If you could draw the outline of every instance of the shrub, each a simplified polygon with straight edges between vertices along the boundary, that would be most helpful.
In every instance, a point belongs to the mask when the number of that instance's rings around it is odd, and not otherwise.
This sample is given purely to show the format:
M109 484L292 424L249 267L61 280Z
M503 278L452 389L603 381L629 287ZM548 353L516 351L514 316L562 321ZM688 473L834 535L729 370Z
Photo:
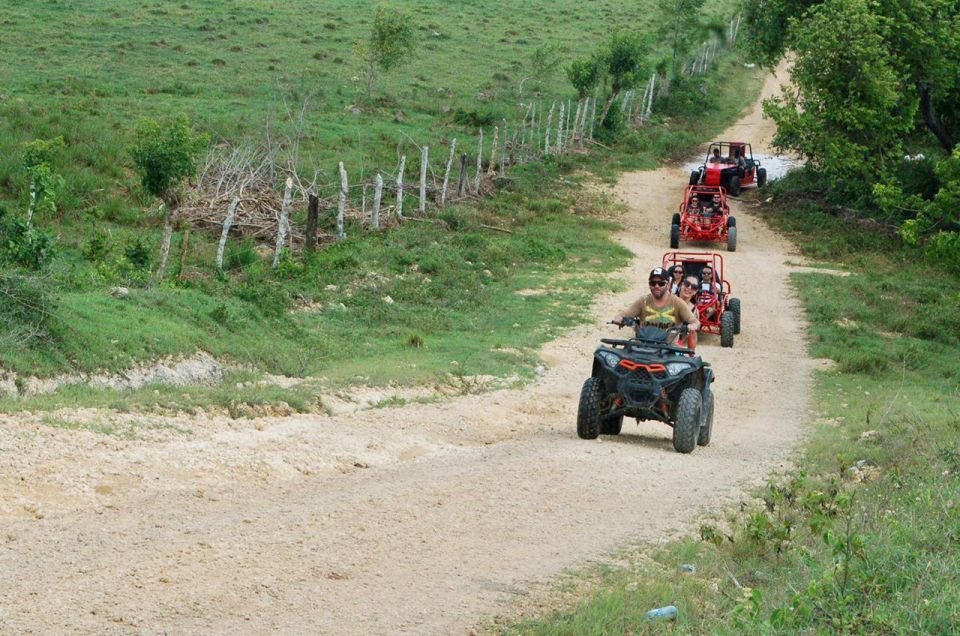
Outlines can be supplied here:
M11 272L0 272L0 342L7 346L21 346L36 338L46 336L48 326L55 303L55 299L46 282L38 277Z
M98 230L84 245L82 251L84 258L92 262L102 261L110 252L110 238L108 234Z
M52 256L55 240L53 236L29 225L26 220L13 217L7 214L5 210L0 207L0 263L4 263L35 270L42 269L49 261Z
M142 237L138 237L124 247L124 255L131 265L140 270L147 269L150 264L150 253L149 246Z

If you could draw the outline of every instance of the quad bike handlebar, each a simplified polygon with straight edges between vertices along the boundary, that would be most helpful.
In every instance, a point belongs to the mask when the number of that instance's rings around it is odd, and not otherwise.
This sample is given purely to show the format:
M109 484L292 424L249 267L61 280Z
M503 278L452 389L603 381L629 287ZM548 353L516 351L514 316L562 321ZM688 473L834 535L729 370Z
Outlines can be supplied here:
M635 345L639 342L661 349L687 354L694 353L691 349L668 343L670 336L675 334L680 338L686 337L690 331L687 323L664 330L654 327L659 333L663 335L663 339L654 339L642 336L638 333L631 339L621 339L601 338L601 343L617 346L624 346ZM621 328L626 327L638 328L638 322L636 318L626 317L619 321L611 321L607 324L614 324Z

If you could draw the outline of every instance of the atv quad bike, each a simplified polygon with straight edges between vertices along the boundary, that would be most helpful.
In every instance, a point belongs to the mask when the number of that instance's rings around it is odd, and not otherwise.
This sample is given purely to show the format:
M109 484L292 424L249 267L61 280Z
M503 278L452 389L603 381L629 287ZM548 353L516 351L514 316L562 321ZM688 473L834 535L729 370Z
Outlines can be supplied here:
M718 186L709 186L691 185L684 190L684 198L679 207L677 212L673 214L670 233L670 248L678 249L680 240L706 242L726 242L728 251L735 252L737 243L736 219L731 215L725 192ZM719 197L719 205L714 204L714 197Z
M732 347L734 343L734 336L741 332L741 300L731 296L731 286L724 274L723 256L716 253L668 252L662 256L662 267L681 266L685 277L691 275L701 278L701 272L705 266L710 265L714 273L714 281L720 285L720 291L705 285L697 292L696 303L701 326L699 332L720 335L721 347Z
M655 327L637 328L634 339L600 339L603 344L594 353L592 374L582 385L577 421L578 436L583 439L594 439L601 435L619 435L624 417L661 421L673 427L673 446L679 453L690 453L699 445L708 445L712 434L714 399L711 387L714 378L711 366L699 357L690 357L692 350L667 343L672 334L686 334L686 326L663 331ZM620 326L636 327L636 320L628 318Z
M751 144L743 142L731 142L721 141L710 144L704 164L698 169L691 172L689 185L703 184L722 187L732 196L738 196L743 188L752 186L763 187L767 178L766 169L761 166L760 161L753 158ZM719 149L720 158L718 162L713 156L714 149ZM742 165L738 165L737 157L741 157L745 160Z

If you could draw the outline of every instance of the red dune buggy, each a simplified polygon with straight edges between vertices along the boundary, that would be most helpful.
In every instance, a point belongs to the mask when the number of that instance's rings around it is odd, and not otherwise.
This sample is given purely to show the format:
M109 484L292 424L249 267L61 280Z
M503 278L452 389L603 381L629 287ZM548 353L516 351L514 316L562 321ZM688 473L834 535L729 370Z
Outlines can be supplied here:
M763 187L767 179L766 169L761 167L760 161L753 158L751 144L743 142L714 142L710 145L704 164L697 170L691 172L689 185L699 184L723 187L732 196L739 196L742 188L752 186Z
M677 250L680 241L726 242L728 251L736 251L737 238L736 219L731 215L725 193L720 186L710 186L692 185L685 189L684 198L679 207L679 211L673 215L670 233L670 247Z
M725 277L723 269L723 257L716 253L668 252L662 257L662 267L681 266L685 276L695 275L702 280L702 271L707 264L713 268L713 284L702 284L695 299L701 325L700 333L719 334L721 347L733 347L734 335L740 333L741 319L741 306L740 299L731 297L731 285Z

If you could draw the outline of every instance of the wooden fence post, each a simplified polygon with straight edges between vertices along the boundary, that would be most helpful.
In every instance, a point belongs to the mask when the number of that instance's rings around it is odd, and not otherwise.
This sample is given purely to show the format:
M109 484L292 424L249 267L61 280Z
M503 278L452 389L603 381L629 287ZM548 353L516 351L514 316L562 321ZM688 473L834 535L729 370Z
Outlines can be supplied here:
M564 151L568 151L570 143L570 118L572 114L572 109L571 100L568 99L566 113L566 117L563 146Z
M288 177L285 184L285 188L278 226L276 245L274 258L272 268L277 270L281 253L284 246L284 241L287 233L287 229L289 210L292 198L293 181L292 177ZM340 167L342 173L343 166L341 162Z
M314 194L310 194L308 201L308 209L304 250L308 253L313 253L316 249L319 214L319 198Z
M184 277L186 260L189 249L189 244L191 229L189 224L187 224L183 232L179 262L179 266L178 279L182 280Z
M460 159L459 179L457 189L457 196L461 198L466 194L468 180L467 169L468 158L466 153L462 153Z
M174 210L171 207L167 206L165 217L163 237L162 238L160 260L156 278L161 281L164 275L167 261L169 256L170 244L172 239ZM161 209L167 204L163 203Z
M396 183L397 189L397 197L396 214L398 219L403 219L403 202L404 194L403 179L405 167L406 156L402 154L398 171Z
M421 216L425 214L426 204L426 177L428 165L428 156L429 148L425 145L421 152L421 162L419 188L419 209Z
M337 240L341 240L345 238L344 223L344 217L348 192L348 179L343 162L339 162L340 186L338 204L338 213L336 223L336 236Z
M554 100L549 111L546 123L545 134L544 154L547 155L551 154L550 138L554 111L556 104Z
M563 147L563 136L564 104L561 100L559 111L556 144L556 154L558 155L562 153Z
M487 175L491 177L496 176L496 167L497 165L496 158L499 133L499 127L495 125L493 133L492 146L490 156L490 161L488 165Z
M574 118L572 133L570 139L571 145L576 142L577 135L577 131L579 126L579 122L581 117L582 104L582 100L577 102L576 114Z
M217 270L222 272L223 268L223 263L224 253L229 231L233 223L235 211L239 203L239 196L235 196L229 205L223 225L216 258L216 264Z
M592 141L594 137L594 126L596 118L596 104L597 100L595 94L591 100L591 113L590 118L589 137Z
M479 132L478 150L476 171L474 181L474 190L476 194L480 193L481 178L482 170L483 146L483 129L481 128Z
M380 224L380 211L383 186L383 180L379 170L376 175L375 182L374 198L373 203L371 225L374 230L379 230Z
M449 178L452 167L457 141L455 137L451 142L450 152L444 175L443 184L441 194L440 203L441 207L445 205L449 181Z

